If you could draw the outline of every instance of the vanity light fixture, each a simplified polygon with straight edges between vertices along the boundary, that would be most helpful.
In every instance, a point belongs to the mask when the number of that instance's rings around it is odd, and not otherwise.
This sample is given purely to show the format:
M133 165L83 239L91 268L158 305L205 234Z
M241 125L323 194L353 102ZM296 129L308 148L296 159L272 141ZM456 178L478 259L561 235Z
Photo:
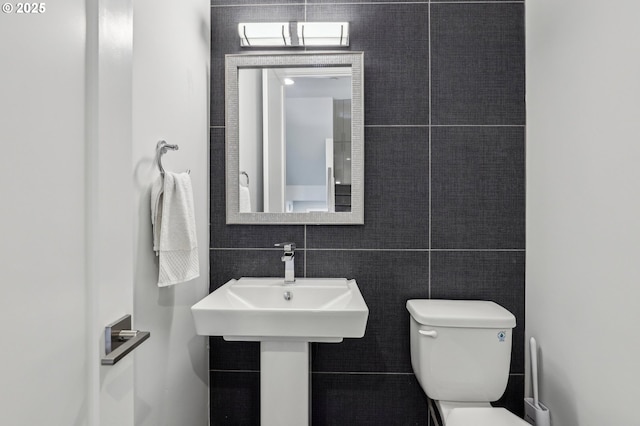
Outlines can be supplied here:
M270 23L242 23L238 24L238 32L241 42L241 47L260 47L271 46L275 47L292 45L289 22L272 22Z
M349 22L297 22L297 33L300 46L332 46L349 47Z
M284 79L284 84L287 85L294 85L295 83L296 82L292 79L287 77L285 78Z
M275 23L238 23L238 31L241 47L300 47L311 46L317 47L326 46L349 47L349 22L277 22ZM290 28L294 30L292 36Z

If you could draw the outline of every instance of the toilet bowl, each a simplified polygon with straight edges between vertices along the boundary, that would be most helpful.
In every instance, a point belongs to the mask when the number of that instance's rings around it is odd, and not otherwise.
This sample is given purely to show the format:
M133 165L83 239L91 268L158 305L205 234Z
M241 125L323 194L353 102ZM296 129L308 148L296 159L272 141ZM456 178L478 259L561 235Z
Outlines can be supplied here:
M492 407L484 408L458 408L451 411L444 424L448 426L521 426L525 425L530 426L528 423L513 414L504 408Z
M529 424L504 408L492 407L490 403L499 399L506 389L511 358L512 330L515 326L515 317L508 310L493 302L486 301L414 299L406 302L410 316L411 363L416 377L428 397L434 401L444 426L521 426Z

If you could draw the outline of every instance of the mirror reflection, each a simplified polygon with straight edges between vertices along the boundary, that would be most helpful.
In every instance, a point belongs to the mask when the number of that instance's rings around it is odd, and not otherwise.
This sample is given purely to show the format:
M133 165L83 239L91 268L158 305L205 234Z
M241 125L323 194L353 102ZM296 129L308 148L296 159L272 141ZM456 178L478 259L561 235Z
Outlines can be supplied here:
M352 66L308 67L264 67L238 68L239 213L261 212L274 213L351 212L352 160Z

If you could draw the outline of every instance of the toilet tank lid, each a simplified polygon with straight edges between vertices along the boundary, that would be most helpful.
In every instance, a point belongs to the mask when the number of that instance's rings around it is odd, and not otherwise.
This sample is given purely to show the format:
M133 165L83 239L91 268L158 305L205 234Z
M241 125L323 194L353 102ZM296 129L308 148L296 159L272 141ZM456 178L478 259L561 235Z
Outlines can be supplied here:
M419 323L425 325L447 327L486 328L514 328L516 324L515 316L506 309L494 302L488 301L458 300L426 299L407 300L406 306L412 317Z

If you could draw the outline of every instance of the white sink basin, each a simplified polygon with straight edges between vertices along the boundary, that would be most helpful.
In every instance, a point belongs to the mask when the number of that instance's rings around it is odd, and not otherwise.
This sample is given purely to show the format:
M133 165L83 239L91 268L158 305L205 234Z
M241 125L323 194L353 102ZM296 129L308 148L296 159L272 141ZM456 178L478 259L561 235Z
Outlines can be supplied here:
M238 280L231 280L191 307L198 335L223 336L227 340L262 341L267 340L321 342L340 342L344 338L359 338L364 336L369 311L355 280L299 278L293 284L285 284L283 278L242 278Z

